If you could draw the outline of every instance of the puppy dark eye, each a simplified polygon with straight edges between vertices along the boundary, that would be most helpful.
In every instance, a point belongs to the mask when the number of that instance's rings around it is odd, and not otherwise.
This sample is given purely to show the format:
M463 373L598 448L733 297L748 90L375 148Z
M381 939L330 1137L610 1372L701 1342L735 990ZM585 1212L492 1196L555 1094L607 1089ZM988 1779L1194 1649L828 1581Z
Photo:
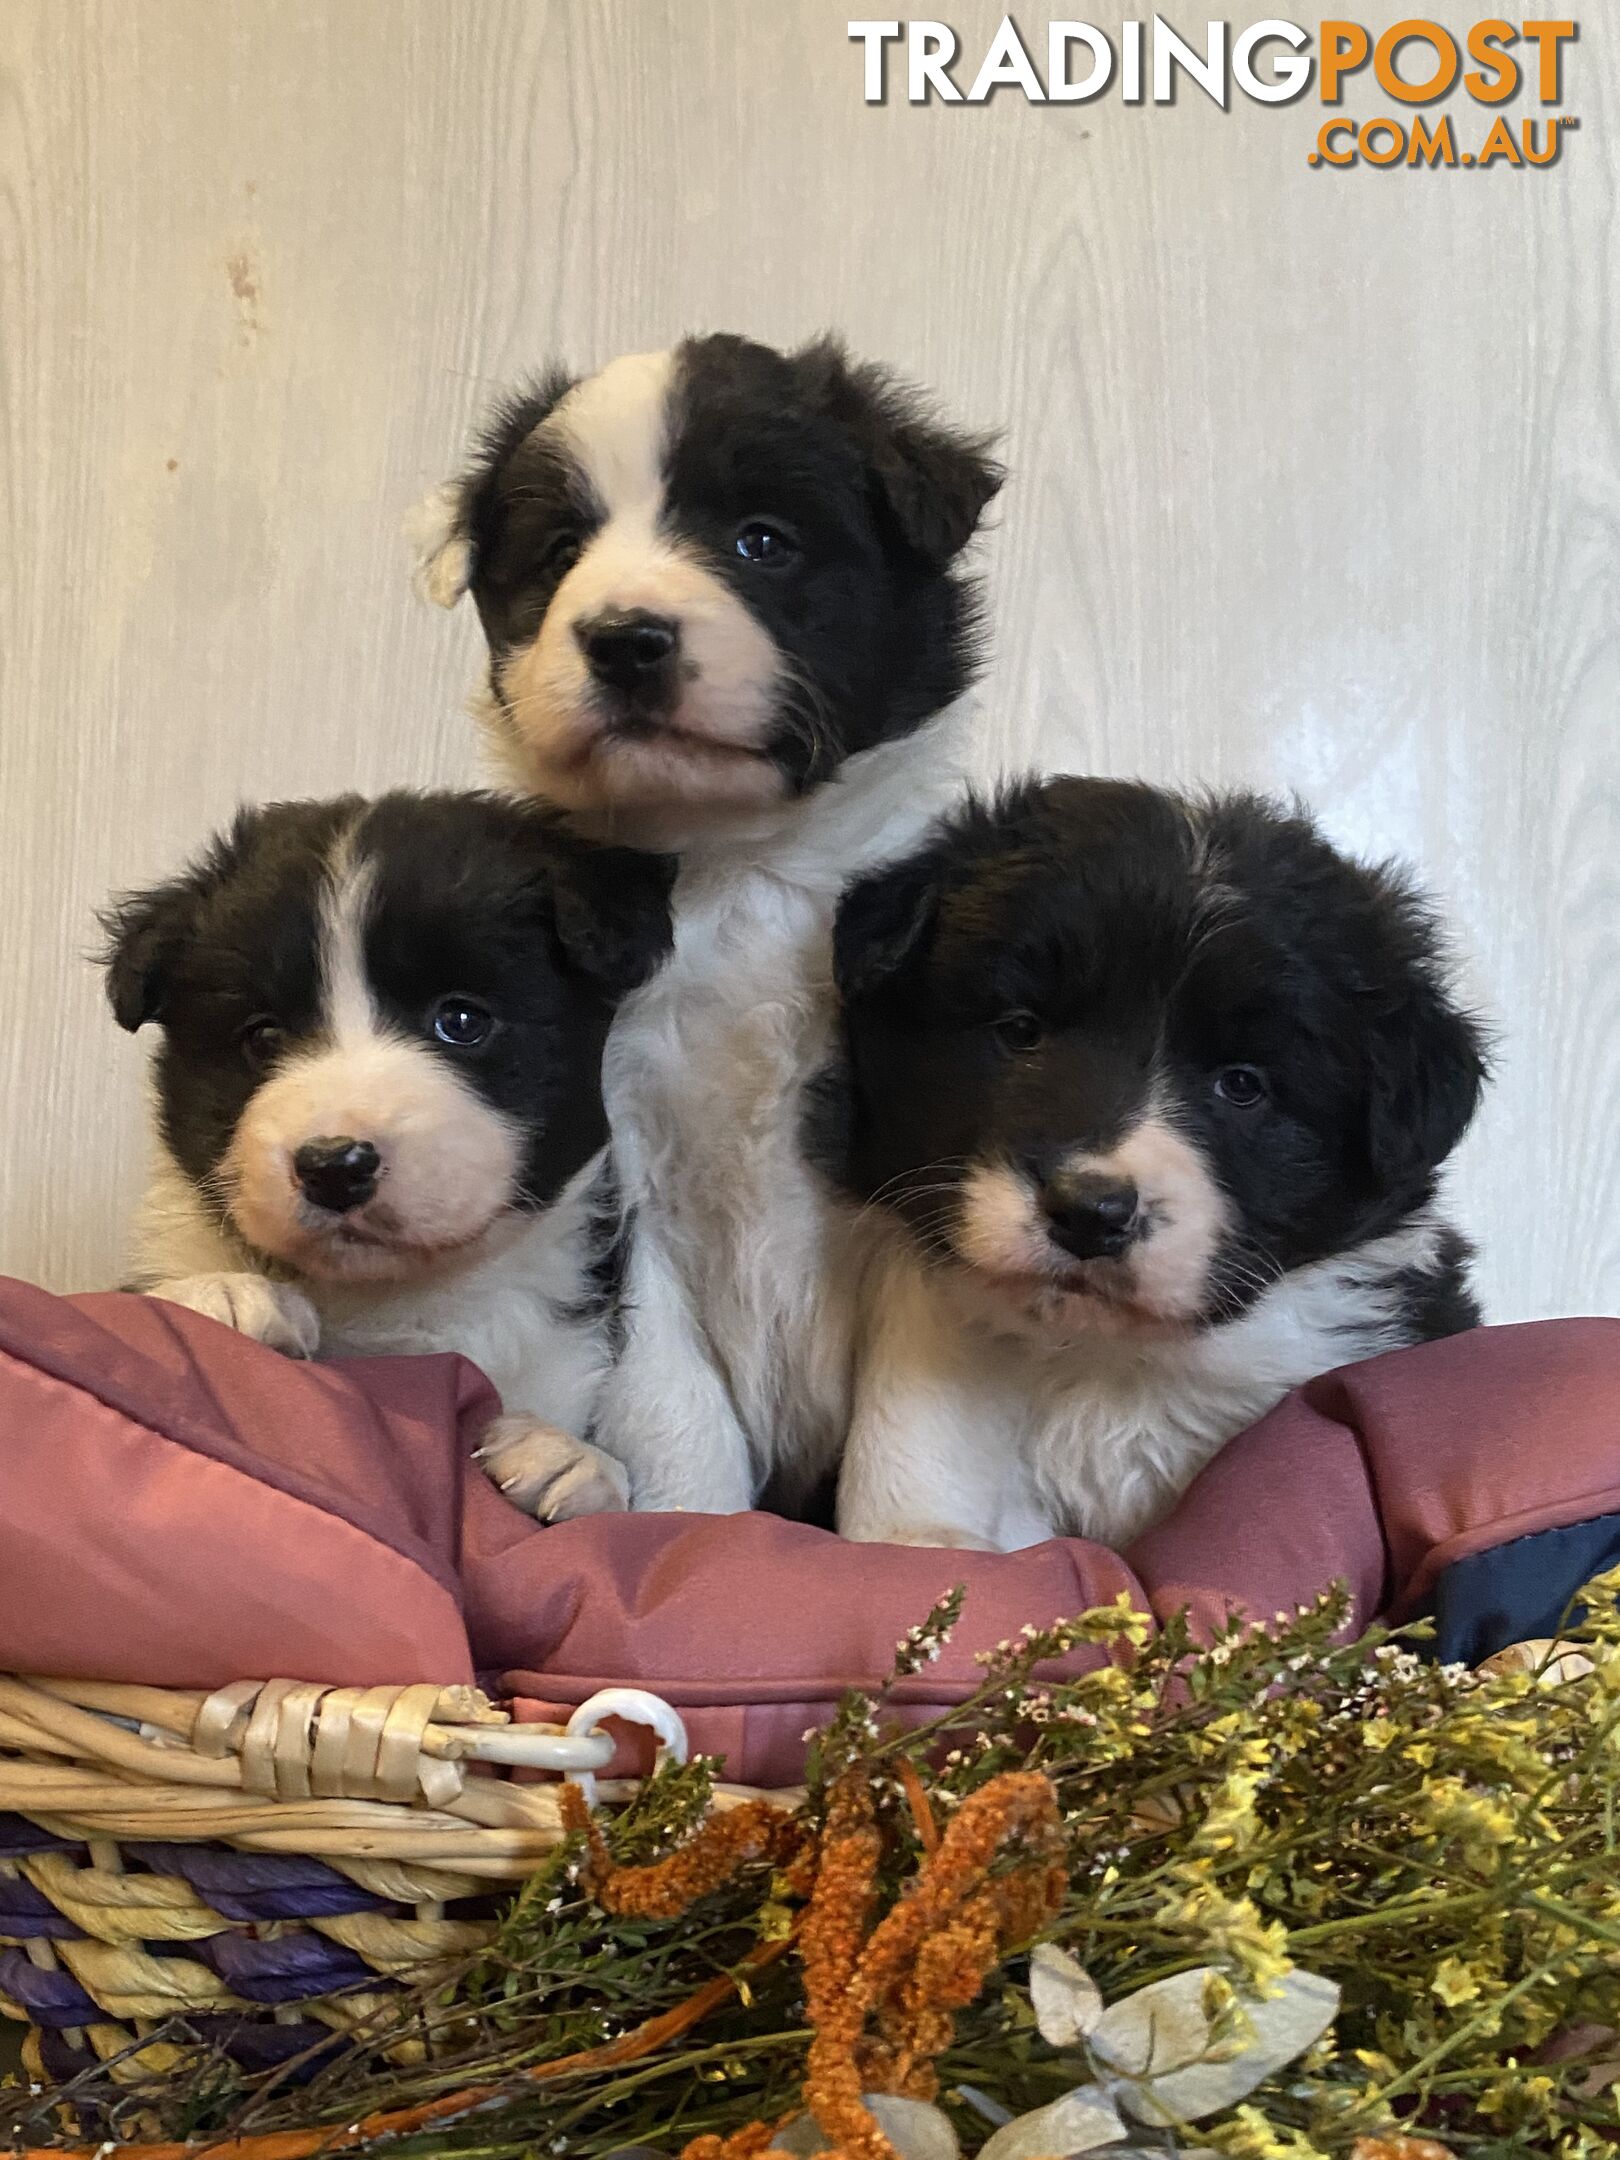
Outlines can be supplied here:
M1269 1092L1266 1077L1259 1069L1246 1065L1232 1065L1220 1070L1214 1077L1214 1088L1217 1095L1236 1108L1251 1108L1264 1100Z
M430 1017L432 1032L438 1040L455 1049L468 1049L477 1047L489 1039L496 1026L495 1017L488 1007L478 1001L460 996L451 996L443 999L435 1006Z
M739 528L734 539L735 552L744 560L756 566L775 568L784 567L800 553L797 544L784 528L758 519L748 521Z
M1004 1049L1015 1052L1027 1052L1037 1047L1044 1038L1045 1030L1039 1017L1030 1011L1019 1009L1002 1016L992 1024L992 1031L997 1041Z
M545 551L542 559L543 567L548 574L560 579L577 563L583 551L583 537L576 532L566 531L555 537Z
M273 1063L285 1042L285 1032L273 1018L261 1015L250 1019L240 1031L238 1041L243 1058L251 1070L262 1073Z

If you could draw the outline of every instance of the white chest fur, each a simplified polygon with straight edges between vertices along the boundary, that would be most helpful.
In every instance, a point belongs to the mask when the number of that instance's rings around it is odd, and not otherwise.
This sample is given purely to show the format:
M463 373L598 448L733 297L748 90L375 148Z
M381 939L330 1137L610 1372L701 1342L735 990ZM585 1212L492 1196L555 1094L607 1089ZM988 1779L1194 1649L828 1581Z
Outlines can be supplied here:
M604 1398L598 1437L630 1466L636 1505L727 1511L749 1506L774 1474L801 1491L834 1462L847 1426L861 1226L828 1198L800 1152L805 1083L824 1065L832 1044L831 928L838 897L850 875L908 846L948 792L953 774L939 723L914 738L853 759L842 777L797 807L769 838L687 853L674 892L674 952L657 977L624 1005L609 1040L604 1086L624 1198L634 1212L626 1348Z
M840 1492L839 1525L846 1535L869 1540L1016 1548L1057 1534L1084 1535L1121 1548L1164 1515L1219 1448L1298 1385L1323 1372L1394 1347L1403 1341L1391 1271L1431 1263L1439 1230L1425 1217L1357 1251L1299 1270L1272 1285L1239 1320L1199 1333L1160 1340L1079 1336L1068 1342L1041 1342L997 1323L997 1307L962 1271L930 1269L905 1238L894 1237L870 1275L858 1394Z
M588 1429L611 1353L604 1321L591 1310L588 1274L594 1227L592 1197L604 1164L600 1154L575 1176L551 1206L538 1214L514 1216L487 1235L476 1261L435 1271L397 1289L324 1285L309 1289L321 1317L324 1354L404 1355L454 1349L483 1369L509 1408L522 1408L578 1436Z

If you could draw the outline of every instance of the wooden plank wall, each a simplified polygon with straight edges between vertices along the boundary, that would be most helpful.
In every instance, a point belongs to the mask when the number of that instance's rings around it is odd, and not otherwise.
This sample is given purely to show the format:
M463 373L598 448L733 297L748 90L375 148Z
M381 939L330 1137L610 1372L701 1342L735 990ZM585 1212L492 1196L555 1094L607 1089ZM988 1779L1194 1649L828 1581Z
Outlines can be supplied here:
M65 1287L112 1281L141 1162L140 1049L113 1029L87 959L98 900L173 867L239 799L475 774L463 697L475 671L475 628L412 600L398 530L405 507L446 471L484 398L553 352L584 365L703 326L792 340L826 325L927 380L965 417L1003 426L1014 477L987 548L998 661L979 698L983 769L1041 763L1302 790L1347 840L1416 857L1450 903L1479 998L1501 1025L1500 1080L1456 1182L1497 1318L1620 1307L1620 750L1620 383L1616 28L1593 6L1564 68L1577 130L1545 171L1312 170L1316 105L1216 107L1186 86L1174 106L865 106L843 5L795 0L3 0L0 37L0 1267ZM976 56L1001 12L972 0L949 17ZM1484 136L1480 110L1457 96L1445 107L1465 140ZM1365 120L1389 102L1357 87L1344 110Z

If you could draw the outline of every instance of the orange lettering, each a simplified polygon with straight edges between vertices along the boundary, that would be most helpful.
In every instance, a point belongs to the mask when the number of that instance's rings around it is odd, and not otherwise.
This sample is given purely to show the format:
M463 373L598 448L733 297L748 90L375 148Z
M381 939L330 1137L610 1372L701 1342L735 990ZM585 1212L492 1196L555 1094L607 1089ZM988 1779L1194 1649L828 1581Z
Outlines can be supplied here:
M1478 62L1480 71L1467 73L1464 78L1465 87L1475 100L1487 103L1501 102L1512 96L1518 85L1519 72L1518 62L1501 51L1502 46L1516 42L1519 35L1511 23L1502 19L1485 19L1474 24L1467 33L1468 56Z
M1428 129L1421 113L1413 118L1406 162L1409 166L1420 162L1432 167L1438 164L1453 166L1456 162L1450 117L1442 117L1432 132Z
M1374 55L1375 76L1387 95L1407 104L1421 104L1443 96L1455 79L1459 63L1458 47L1448 31L1434 21L1413 18L1399 21L1379 38ZM1438 58L1435 73L1425 82L1410 85L1395 71L1395 57L1402 45L1415 41L1431 44Z
M1355 22L1340 20L1323 20L1320 25L1322 45L1320 64L1321 101L1332 105L1340 101L1340 78L1343 73L1353 72L1365 65L1371 49L1368 31Z
M1401 157L1405 144L1404 132L1399 125L1388 119L1378 119L1365 124L1360 130L1358 145L1363 159L1375 166L1386 166L1395 162ZM1388 148L1380 151L1376 146L1376 137L1387 134L1390 139Z
M1540 57L1539 80L1539 98L1543 104L1558 103L1560 95L1560 47L1566 41L1571 41L1577 36L1576 25L1573 20L1526 21L1522 26L1524 37L1537 45Z

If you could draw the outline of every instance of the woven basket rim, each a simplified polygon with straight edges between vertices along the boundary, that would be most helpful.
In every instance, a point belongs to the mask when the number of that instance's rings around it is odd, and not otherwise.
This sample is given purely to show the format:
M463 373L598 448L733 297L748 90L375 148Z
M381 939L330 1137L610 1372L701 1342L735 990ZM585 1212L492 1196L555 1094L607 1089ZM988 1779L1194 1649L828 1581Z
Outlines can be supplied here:
M129 1839L228 1843L246 1850L297 1851L329 1860L386 1860L500 1880L519 1878L540 1864L562 1835L557 1783L523 1782L513 1771L549 1772L582 1785L589 1800L616 1747L602 1720L631 1720L653 1729L660 1759L686 1760L689 1746L678 1713L646 1690L599 1690L561 1726L516 1721L480 1690L461 1684L356 1688L287 1680L245 1681L206 1691L14 1674L0 1676L0 1810L21 1814L53 1834L91 1843Z

